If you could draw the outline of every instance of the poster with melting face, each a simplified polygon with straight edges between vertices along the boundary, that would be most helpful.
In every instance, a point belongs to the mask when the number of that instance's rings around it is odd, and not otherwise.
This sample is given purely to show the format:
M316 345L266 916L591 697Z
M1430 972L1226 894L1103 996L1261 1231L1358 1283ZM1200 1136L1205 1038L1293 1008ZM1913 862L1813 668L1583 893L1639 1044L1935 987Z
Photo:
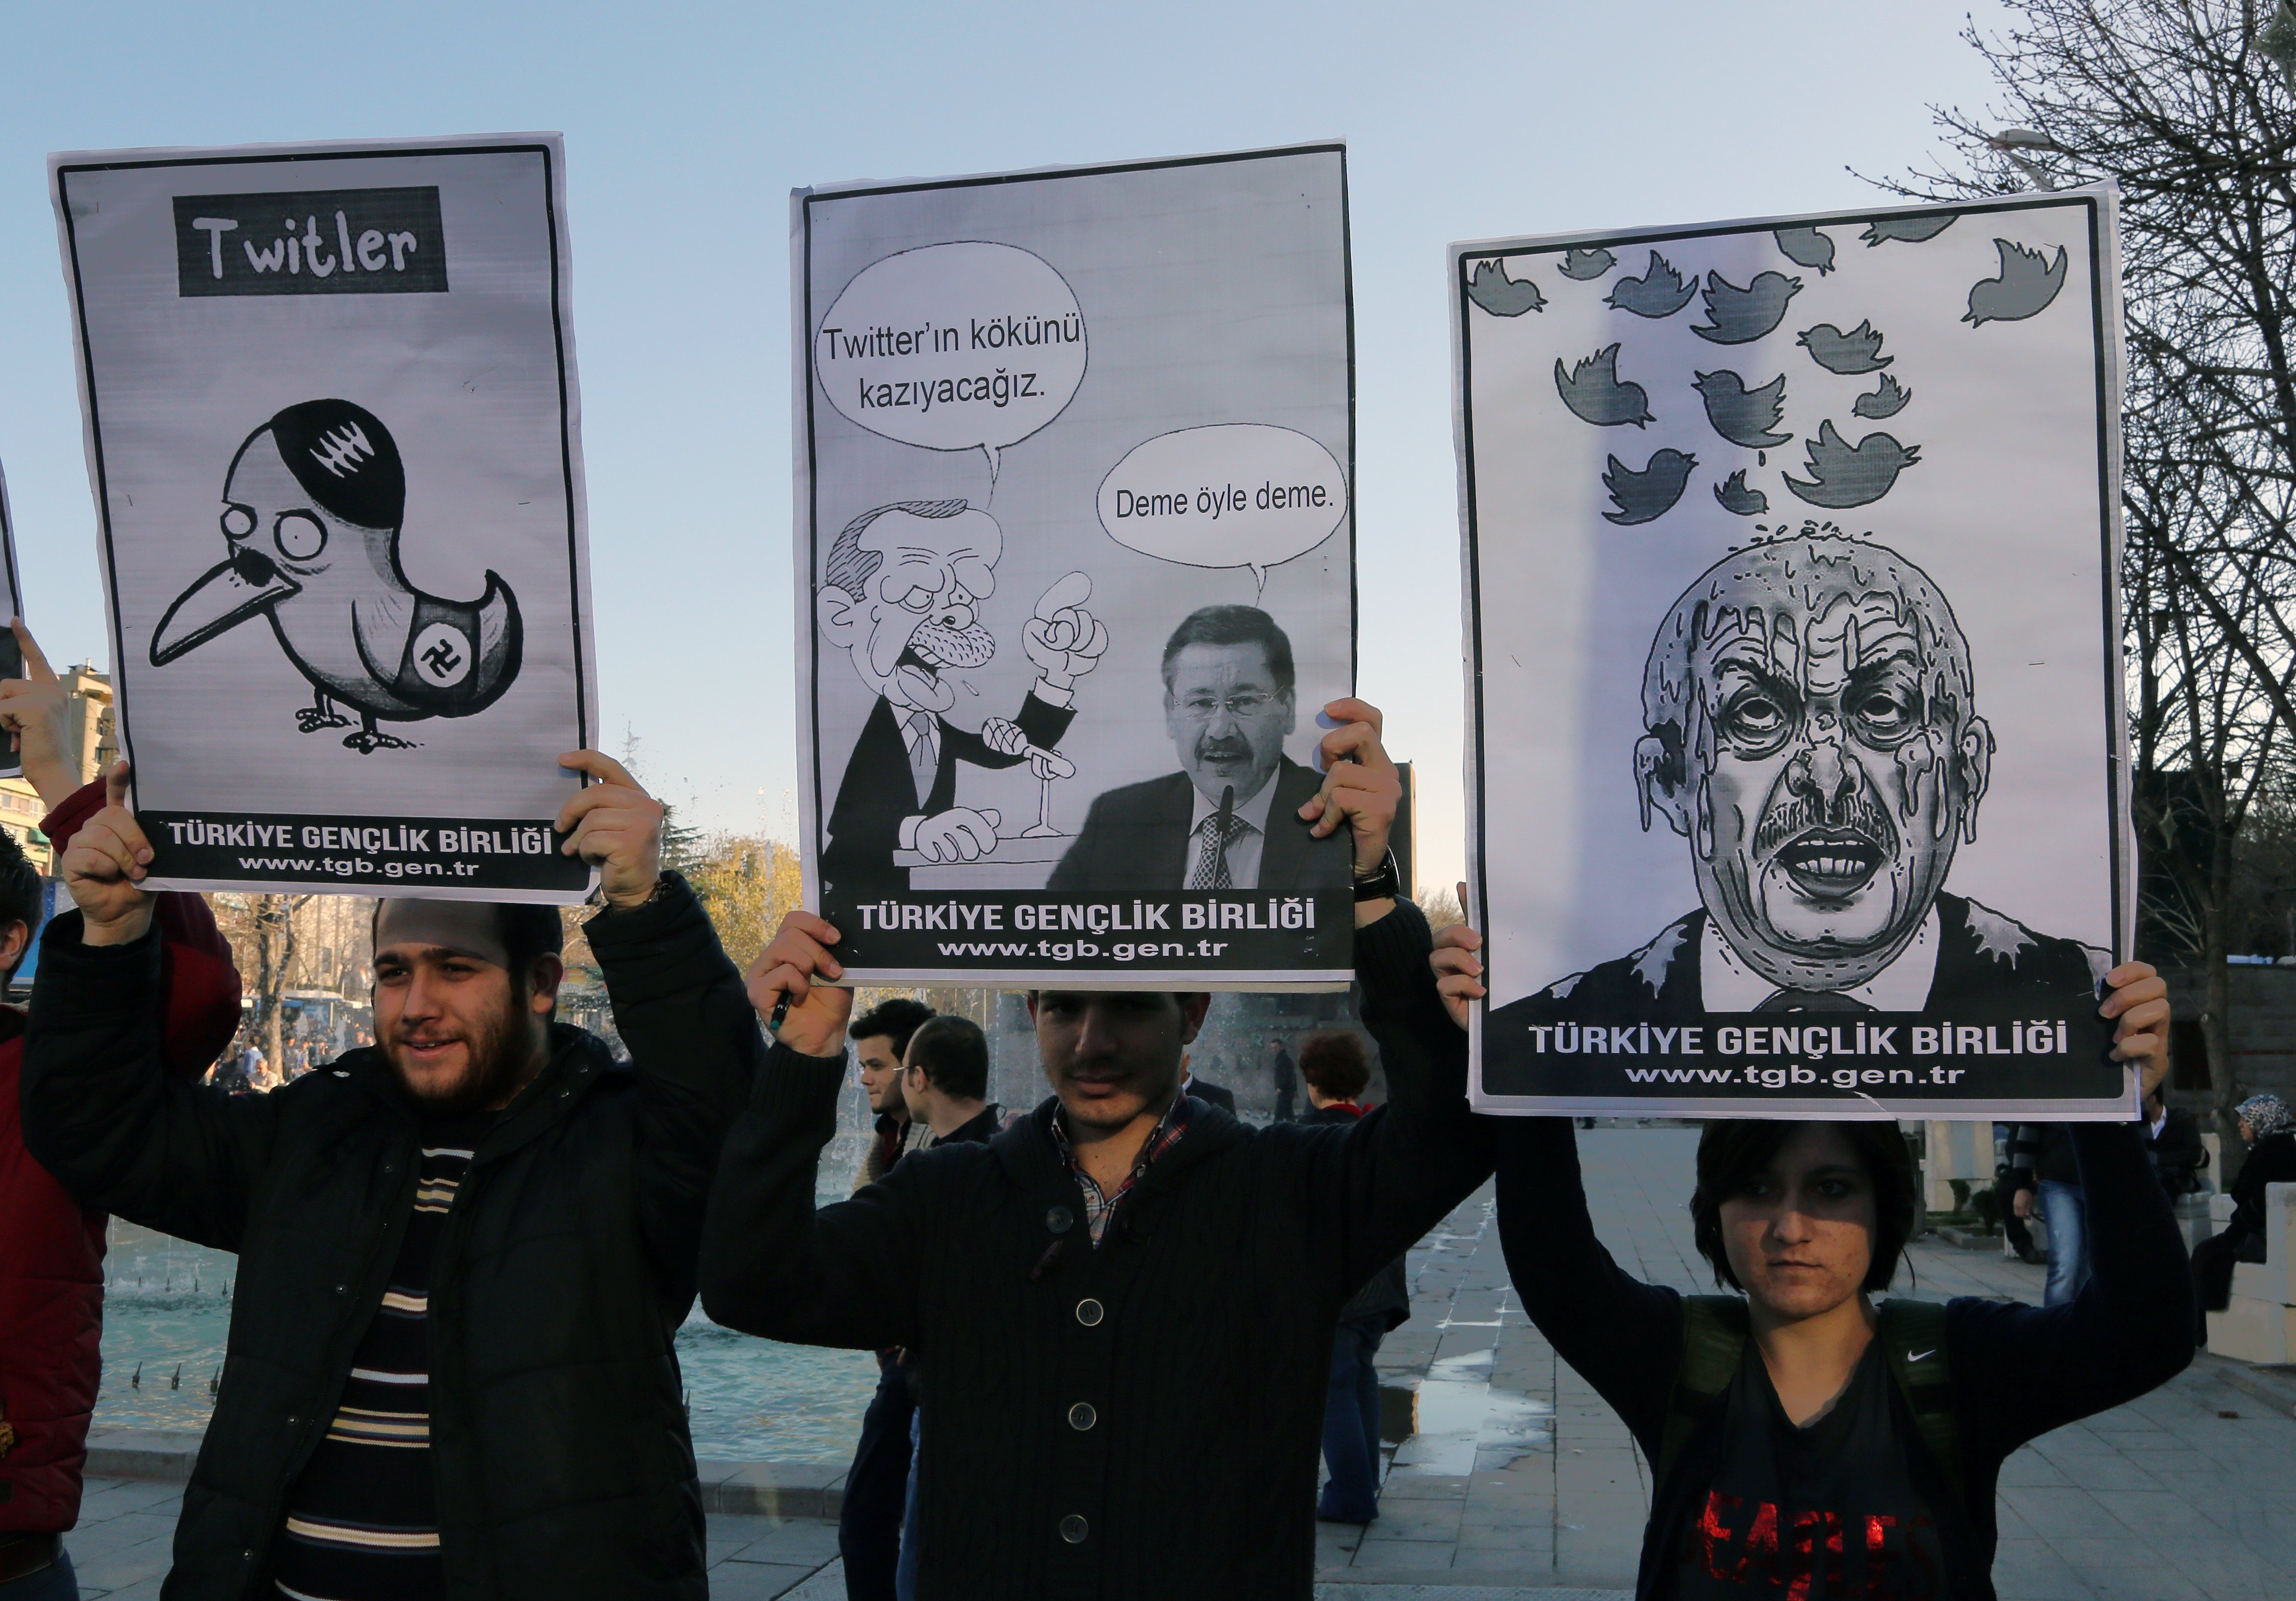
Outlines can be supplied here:
M1109 986L1340 987L1351 978L1351 865L1341 842L1313 839L1296 813L1317 790L1318 711L1353 686L1352 369L1344 151L1330 145L994 176L797 191L792 199L801 799L808 897L843 935L839 958L855 981Z
M25 670L22 649L5 622L21 615L21 597L4 468L0 466L0 604L7 609L0 617L0 679L21 677ZM0 742L0 778L21 777L22 770L20 752Z
M1488 935L1488 1001L1474 1020L1477 1104L1490 1111L1843 1117L2128 1116L2132 1075L2110 1061L2096 982L2128 950L2132 894L2119 649L2117 276L2112 193L2087 189L1949 208L1874 211L1455 246L1451 254L1471 672L1471 891Z
M89 465L99 513L123 752L133 763L135 806L155 853L151 882L160 888L290 890L571 903L587 893L590 870L559 853L551 821L579 780L555 758L594 742L594 707L578 411L569 307L562 149L556 135L459 140L53 156L53 193L75 314Z

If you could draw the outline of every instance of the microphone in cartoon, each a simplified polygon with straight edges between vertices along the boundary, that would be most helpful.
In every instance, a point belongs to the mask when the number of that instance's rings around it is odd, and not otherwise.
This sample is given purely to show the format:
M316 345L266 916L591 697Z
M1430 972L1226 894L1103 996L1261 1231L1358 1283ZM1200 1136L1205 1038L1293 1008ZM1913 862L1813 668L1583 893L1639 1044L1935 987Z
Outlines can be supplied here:
M488 571L484 593L473 602L443 600L414 590L399 566L398 543L406 482L398 447L379 418L348 400L320 398L284 408L242 442L226 473L221 523L230 553L172 602L152 638L150 660L164 666L258 614L266 614L283 652L315 687L315 702L297 714L302 732L351 726L344 708L357 713L359 724L341 743L364 754L382 748L411 748L414 742L379 731L376 723L472 715L495 703L514 680L521 665L522 630L515 597L496 573Z

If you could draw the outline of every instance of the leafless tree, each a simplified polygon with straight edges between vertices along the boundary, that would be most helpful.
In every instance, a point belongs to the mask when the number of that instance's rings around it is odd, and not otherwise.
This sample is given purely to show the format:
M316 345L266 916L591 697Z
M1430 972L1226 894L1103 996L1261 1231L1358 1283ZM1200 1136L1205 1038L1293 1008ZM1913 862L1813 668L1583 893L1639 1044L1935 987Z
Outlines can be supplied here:
M2257 45L2273 8L2259 0L2015 0L2006 31L1964 33L1991 69L1999 100L1985 112L1938 109L1942 158L1883 186L1923 200L1972 199L2110 178L2120 186L2128 374L2123 491L2129 546L2125 575L2136 799L2151 883L2166 886L2155 928L2183 927L2207 978L2202 1025L2211 1058L2218 1126L2235 1154L2229 1108L2241 1093L2230 1046L2227 971L2239 831L2296 739L2296 704L2287 675L2296 658L2296 99L2280 64Z

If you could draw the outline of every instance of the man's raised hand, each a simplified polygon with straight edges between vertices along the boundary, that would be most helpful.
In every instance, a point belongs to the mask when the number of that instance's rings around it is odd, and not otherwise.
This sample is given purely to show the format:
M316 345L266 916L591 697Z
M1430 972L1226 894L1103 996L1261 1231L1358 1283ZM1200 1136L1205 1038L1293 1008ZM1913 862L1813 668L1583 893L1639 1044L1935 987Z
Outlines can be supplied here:
M1430 962L1437 976L1439 994L1456 1024L1464 1030L1468 1027L1472 1003L1488 994L1482 980L1483 967L1478 954L1485 941L1478 930L1462 923L1445 927L1435 935ZM1464 881L1457 886L1461 904L1466 904L1467 887Z
M91 945L124 944L142 937L151 925L152 895L139 886L153 854L145 836L126 803L130 765L121 760L106 774L106 805L71 838L61 859L60 867L69 894L84 916L84 942Z
M2118 1019L2112 1057L2139 1067L2142 1093L2149 1094L2165 1078L2169 1064L2167 1044L2171 1013L2166 984L2151 964L2131 961L2115 968L2105 976L2110 992L2098 1010L2107 1019Z
M69 697L22 619L15 618L9 625L18 642L23 659L25 677L0 680L0 728L10 735L11 747L18 753L24 775L51 811L80 787L76 764L65 755L70 744Z
M559 832L570 834L561 850L601 866L603 894L610 905L627 908L642 904L652 895L660 878L662 808L620 764L594 749L562 754L560 765L588 774L601 781L585 787L562 807L554 825Z
M835 927L815 914L800 910L786 913L775 937L750 966L744 978L749 1000L769 1027L780 1015L775 1038L800 1054L824 1058L841 1051L853 1002L852 990L829 983L843 976L841 967L827 949L841 938Z
M1382 745L1382 717L1377 707L1351 696L1332 701L1323 708L1324 715L1341 725L1324 734L1318 749L1327 772L1319 793L1301 806L1298 815L1314 824L1310 831L1315 837L1329 837L1345 824L1352 832L1355 870L1359 876L1375 870L1387 851L1389 835L1401 796L1400 776Z

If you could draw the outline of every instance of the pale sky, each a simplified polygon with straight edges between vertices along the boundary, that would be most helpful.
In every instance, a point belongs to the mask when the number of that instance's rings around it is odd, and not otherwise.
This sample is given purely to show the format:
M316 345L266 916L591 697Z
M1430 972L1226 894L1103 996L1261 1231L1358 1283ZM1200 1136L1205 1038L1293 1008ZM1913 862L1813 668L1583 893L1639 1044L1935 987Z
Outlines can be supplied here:
M52 150L562 130L566 139L603 726L610 751L635 732L647 780L701 827L794 833L795 762L791 587L787 191L801 184L980 172L1345 137L1349 143L1358 367L1357 500L1362 692L1386 710L1391 750L1422 772L1423 881L1463 870L1456 496L1443 282L1445 245L1456 239L1757 216L1873 203L1878 193L1845 170L1894 172L1933 149L1930 104L1986 105L1989 83L1956 30L1980 3L1530 4L1470 8L1188 0L1125 9L1037 4L814 5L403 4L357 7L298 4L93 4L12 12L0 74L0 455L10 486L29 617L55 661L107 658L94 527L45 157Z

